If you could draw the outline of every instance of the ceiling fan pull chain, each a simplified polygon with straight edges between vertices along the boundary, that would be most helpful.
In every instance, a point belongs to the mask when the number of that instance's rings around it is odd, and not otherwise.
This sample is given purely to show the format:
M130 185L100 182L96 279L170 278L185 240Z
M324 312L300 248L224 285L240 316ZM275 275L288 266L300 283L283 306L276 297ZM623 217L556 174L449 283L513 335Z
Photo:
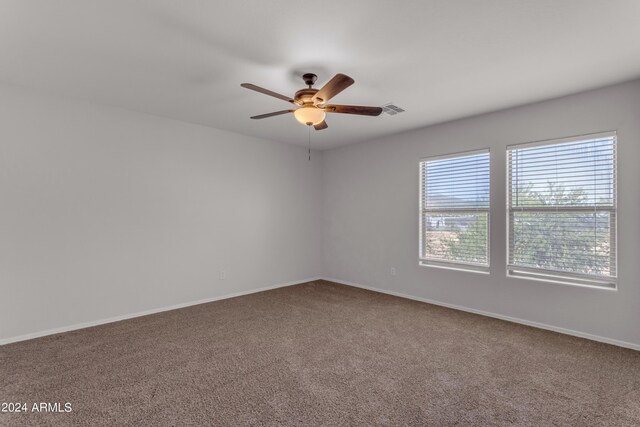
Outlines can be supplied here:
M308 158L309 162L311 160L310 151L310 139L311 131L311 127L309 124L308 129Z

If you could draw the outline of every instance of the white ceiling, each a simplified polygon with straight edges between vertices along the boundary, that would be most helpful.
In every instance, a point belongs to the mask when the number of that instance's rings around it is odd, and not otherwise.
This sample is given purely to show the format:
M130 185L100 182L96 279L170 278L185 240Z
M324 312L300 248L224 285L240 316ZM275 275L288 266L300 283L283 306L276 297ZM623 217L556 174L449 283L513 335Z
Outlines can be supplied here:
M329 129L312 133L312 145L321 150L444 121L554 97L640 77L640 0L472 0L388 1L356 0L303 2L294 0L191 1L75 0L40 1L0 0L0 82L33 87L64 95L270 139L307 145L307 130L290 115L250 121L249 116L289 108L291 104L239 87L246 81L290 96L304 84L297 76L304 72L318 73L320 86L338 71L352 76L356 83L331 101L338 104L379 105L392 101L408 111L396 116L365 117L333 114L328 117Z

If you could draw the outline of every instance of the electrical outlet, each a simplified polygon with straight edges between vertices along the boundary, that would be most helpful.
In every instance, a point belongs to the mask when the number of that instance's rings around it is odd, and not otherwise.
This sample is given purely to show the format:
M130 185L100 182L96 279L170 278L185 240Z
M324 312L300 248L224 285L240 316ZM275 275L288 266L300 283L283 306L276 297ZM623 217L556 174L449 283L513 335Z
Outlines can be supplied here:
M219 276L220 280L225 280L227 277L227 272L223 270L221 272L220 270Z
M396 276L396 274L397 272L395 267L391 267L390 271L390 275L392 276Z

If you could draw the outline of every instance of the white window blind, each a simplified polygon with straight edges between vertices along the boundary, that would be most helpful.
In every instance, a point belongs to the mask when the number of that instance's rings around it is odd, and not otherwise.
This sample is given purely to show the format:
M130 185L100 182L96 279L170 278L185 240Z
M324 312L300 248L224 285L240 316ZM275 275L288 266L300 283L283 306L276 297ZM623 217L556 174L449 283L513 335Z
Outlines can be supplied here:
M490 185L490 155L488 150L423 159L420 163L420 261L422 265L449 267L485 272L489 271L489 201Z
M599 134L537 143L507 146L508 166L508 275L596 286L615 287L617 273L616 232L616 133Z

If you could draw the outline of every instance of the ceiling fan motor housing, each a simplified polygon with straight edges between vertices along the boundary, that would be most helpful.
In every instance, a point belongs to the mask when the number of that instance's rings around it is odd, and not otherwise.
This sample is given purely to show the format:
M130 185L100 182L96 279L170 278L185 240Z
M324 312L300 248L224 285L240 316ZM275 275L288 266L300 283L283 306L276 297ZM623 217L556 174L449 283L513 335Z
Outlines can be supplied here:
M318 92L318 89L310 88L303 88L305 89L298 90L295 94L294 98L296 104L301 105L316 105L312 97Z

